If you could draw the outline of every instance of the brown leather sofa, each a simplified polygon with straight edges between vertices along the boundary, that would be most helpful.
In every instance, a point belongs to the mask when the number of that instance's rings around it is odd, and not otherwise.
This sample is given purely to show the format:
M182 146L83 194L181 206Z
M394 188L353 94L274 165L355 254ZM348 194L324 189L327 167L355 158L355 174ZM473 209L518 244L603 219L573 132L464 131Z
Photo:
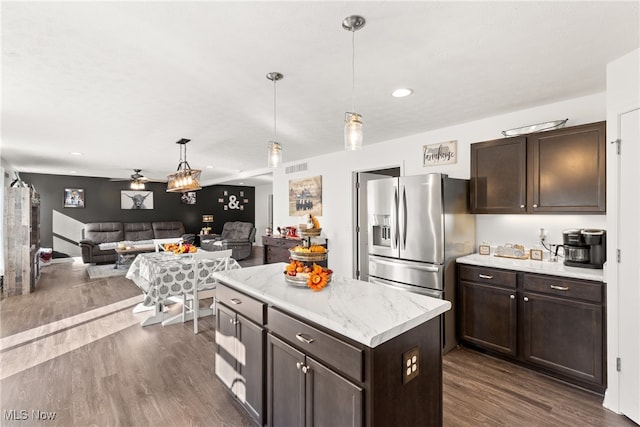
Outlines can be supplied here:
M181 221L162 221L158 222L139 222L133 223L111 222L105 222L89 223L85 224L83 231L83 239L78 243L81 248L83 263L94 263L98 264L115 262L117 258L115 248L104 249L100 249L100 244L108 244L122 242L137 242L150 241L157 239L180 237L186 241L193 241L194 235L190 234L185 234L185 230Z

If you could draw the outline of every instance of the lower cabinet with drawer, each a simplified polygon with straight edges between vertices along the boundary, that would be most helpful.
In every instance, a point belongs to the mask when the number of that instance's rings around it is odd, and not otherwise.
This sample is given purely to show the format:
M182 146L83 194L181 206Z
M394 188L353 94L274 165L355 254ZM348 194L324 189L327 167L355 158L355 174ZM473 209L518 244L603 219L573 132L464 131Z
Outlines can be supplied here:
M216 375L238 399L253 419L260 425L264 425L265 419L264 368L266 331L264 327L266 310L265 304L223 285L218 285L216 291L216 350L215 371Z
M270 331L267 338L268 354L267 382L268 386L268 417L270 426L361 426L363 422L363 388L336 372L336 368L347 373L358 381L362 380L363 350L350 345L278 310L269 307L268 314L268 326Z
M216 350L215 373L238 398L258 425L273 427L322 426L381 427L395 425L418 425L433 426L442 425L442 370L440 317L435 317L372 347L363 344L275 305L248 296L225 283L219 283L217 289Z
M604 288L603 283L552 276L464 265L458 265L460 339L469 344L512 359L563 380L603 394L606 386L605 361L605 311Z

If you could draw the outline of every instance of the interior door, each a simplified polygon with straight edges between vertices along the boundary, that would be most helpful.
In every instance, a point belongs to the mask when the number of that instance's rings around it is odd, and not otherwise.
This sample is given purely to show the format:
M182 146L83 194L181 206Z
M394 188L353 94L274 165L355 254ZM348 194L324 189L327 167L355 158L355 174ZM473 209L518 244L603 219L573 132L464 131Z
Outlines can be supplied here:
M620 411L635 422L640 424L640 317L637 305L640 300L640 276L638 268L638 243L640 239L640 206L637 187L640 177L637 162L640 157L640 108L620 115L620 127L619 186L618 209L619 214L618 235L618 245L621 255L618 265L619 311L618 315L619 347L619 356L621 360L621 368L619 378L619 387Z

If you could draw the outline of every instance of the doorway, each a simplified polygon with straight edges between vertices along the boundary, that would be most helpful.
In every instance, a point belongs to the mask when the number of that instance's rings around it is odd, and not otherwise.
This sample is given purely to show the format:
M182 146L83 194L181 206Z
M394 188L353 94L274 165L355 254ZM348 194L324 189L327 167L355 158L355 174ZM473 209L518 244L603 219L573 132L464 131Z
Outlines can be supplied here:
M367 182L374 180L391 177L400 177L400 166L388 168L364 171L358 172L354 172L354 189L353 193L355 198L354 208L354 252L353 257L354 261L353 270L353 277L359 280L368 281L368 239L367 216Z

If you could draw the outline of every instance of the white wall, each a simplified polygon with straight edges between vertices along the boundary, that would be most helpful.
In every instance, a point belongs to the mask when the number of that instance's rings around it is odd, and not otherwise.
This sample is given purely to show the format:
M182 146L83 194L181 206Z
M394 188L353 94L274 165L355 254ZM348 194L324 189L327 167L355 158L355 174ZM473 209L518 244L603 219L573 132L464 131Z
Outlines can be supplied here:
M255 209L256 245L262 246L261 236L265 234L266 229L268 225L268 203L269 195L273 194L273 184L255 186Z
M502 130L553 120L569 118L567 126L603 121L606 116L606 98L604 93L591 95L501 115L375 144L367 144L365 126L365 146L361 151L339 152L307 159L308 171L286 175L284 167L274 171L274 227L299 224L299 218L288 216L288 180L322 175L323 193L323 215L319 217L325 235L329 240L329 265L337 274L351 276L353 260L352 172L400 166L402 175L414 175L433 172L441 172L457 178L470 178L470 143L500 138ZM582 226L605 228L605 215L582 216L536 215L478 216L477 240L499 243L516 242L529 246L536 243L538 228L543 227L550 229L552 241L561 242L561 229ZM458 159L456 164L437 167L422 167L422 145L457 139Z
M635 50L607 65L607 141L613 141L617 139L617 124L618 114L640 107L640 50ZM608 386L605 397L604 406L619 413L619 377L616 368L616 357L618 353L619 340L618 319L619 308L618 301L618 292L619 280L617 268L611 266L607 271L607 350ZM616 248L619 248L617 223L618 213L618 174L618 162L615 144L608 144L607 163L607 226L608 230L607 241L607 256L609 260L614 259ZM639 277L634 278L623 278L637 286ZM637 332L637 325L634 325Z

